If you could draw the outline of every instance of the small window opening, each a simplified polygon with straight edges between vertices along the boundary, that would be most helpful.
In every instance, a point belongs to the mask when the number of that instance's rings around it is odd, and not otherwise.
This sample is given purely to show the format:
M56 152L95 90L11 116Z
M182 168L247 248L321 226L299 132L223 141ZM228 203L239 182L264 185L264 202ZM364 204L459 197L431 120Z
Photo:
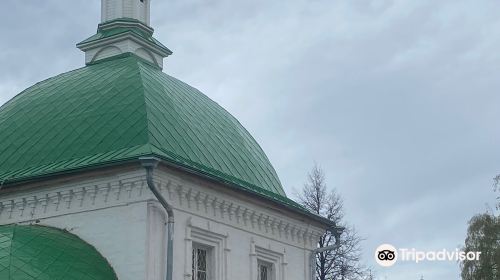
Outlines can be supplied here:
M258 265L258 280L273 280L272 275L273 265L269 263L261 262L259 262Z
M193 247L192 256L192 280L210 280L208 270L209 255L209 251L205 248L195 247Z

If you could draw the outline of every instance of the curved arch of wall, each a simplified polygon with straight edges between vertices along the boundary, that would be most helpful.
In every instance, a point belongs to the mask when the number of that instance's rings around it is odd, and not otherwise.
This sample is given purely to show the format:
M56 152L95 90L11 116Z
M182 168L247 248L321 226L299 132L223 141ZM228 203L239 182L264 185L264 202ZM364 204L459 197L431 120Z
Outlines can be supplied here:
M92 59L92 62L102 59L117 55L121 54L123 53L121 49L119 47L115 46L109 46L100 50L96 53Z
M141 47L141 48L136 49L134 53L140 57L145 59L157 65L158 65L158 63L153 54L149 51L144 48Z

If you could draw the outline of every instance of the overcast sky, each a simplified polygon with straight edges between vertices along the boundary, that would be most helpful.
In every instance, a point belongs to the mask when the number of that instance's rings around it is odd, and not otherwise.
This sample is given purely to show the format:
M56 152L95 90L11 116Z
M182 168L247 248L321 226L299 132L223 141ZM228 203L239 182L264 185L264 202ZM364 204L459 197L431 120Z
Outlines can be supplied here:
M151 20L157 37L175 53L167 59L164 71L198 88L231 112L254 136L268 155L289 195L302 186L315 161L325 169L329 188L335 187L344 198L347 217L364 238L364 261L375 268L380 279L394 280L429 279L449 280L460 279L457 263L399 263L389 269L381 269L373 260L374 249L382 243L423 250L455 249L463 244L468 218L493 204L492 179L500 170L500 30L500 1L415 0L411 1L367 0L294 0L280 1L258 0L154 0ZM99 0L3 0L0 14L0 105L23 89L46 78L84 65L84 56L74 45L95 33L100 14Z

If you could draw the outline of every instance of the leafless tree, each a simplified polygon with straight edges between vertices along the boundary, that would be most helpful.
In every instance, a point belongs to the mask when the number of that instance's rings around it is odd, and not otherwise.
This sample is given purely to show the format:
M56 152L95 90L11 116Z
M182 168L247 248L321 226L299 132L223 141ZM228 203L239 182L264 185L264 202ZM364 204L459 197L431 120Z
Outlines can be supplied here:
M496 208L499 212L500 210L500 175L497 175L494 179L494 191L498 193L497 196L496 201L497 199Z
M372 269L367 269L365 274L366 274L365 278L363 279L368 280L375 280L375 276L374 275Z
M354 227L348 225L344 220L343 201L340 195L334 190L328 191L326 185L324 171L317 164L308 175L308 180L301 192L297 195L299 203L309 210L334 222L339 226L346 227L340 239L340 245L335 251L328 251L318 254L316 270L317 280L343 280L366 279L370 275L373 280L373 274L363 267L360 261L361 251L360 243L362 241ZM318 247L324 247L336 244L333 234L325 233L319 240Z

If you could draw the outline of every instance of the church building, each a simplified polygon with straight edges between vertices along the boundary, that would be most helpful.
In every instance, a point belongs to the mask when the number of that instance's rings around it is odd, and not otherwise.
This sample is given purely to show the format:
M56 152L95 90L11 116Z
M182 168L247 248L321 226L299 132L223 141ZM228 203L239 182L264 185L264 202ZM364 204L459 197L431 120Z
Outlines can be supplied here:
M163 72L164 61L172 52L152 36L154 31L150 24L150 0L102 0L102 15L96 34L76 45L85 53L85 65L81 68L44 80L23 91L0 107L0 280L135 280L311 280L311 259L314 255L318 239L327 231L338 233L334 223L309 212L286 196L276 172L258 143L233 116L198 90Z

